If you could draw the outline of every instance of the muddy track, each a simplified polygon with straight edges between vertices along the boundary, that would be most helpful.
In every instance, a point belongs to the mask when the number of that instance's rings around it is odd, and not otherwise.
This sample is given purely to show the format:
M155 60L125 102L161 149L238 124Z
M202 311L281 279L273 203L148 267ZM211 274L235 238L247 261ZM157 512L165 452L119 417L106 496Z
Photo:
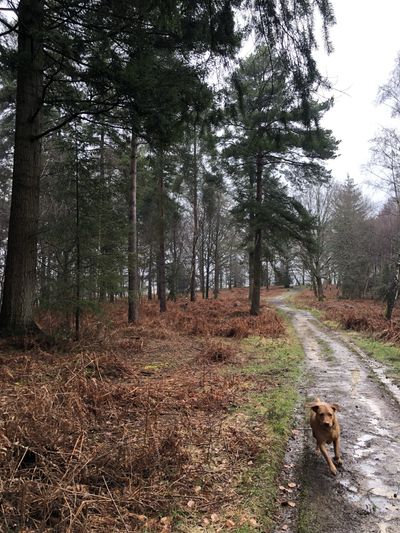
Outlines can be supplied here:
M306 420L306 410L301 405L297 414L298 437L289 444L286 461L293 464L290 479L299 485L296 510L284 510L276 530L304 533L400 533L400 394L397 388L386 381L383 370L359 350L352 347L341 334L331 331L325 327L308 312L291 308L282 298L271 302L285 312L290 319L303 345L305 353L305 378L302 384L303 401L315 398L340 404L343 409L339 417L342 429L342 449L344 464L335 477L330 474L323 458L315 454L315 443Z

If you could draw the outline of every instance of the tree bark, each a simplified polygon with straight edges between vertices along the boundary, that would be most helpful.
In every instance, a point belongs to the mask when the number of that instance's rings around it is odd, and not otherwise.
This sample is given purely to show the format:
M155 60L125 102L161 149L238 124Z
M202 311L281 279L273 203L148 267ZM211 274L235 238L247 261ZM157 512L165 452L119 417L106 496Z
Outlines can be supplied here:
M178 274L178 251L177 222L174 220L172 230L172 256L171 275L169 281L169 292L168 299L176 302L177 294L177 290L178 282L177 278Z
M128 244L128 323L137 322L139 318L139 292L138 287L139 283L138 266L137 226L137 151L138 143L134 132L132 132L131 139L130 168L130 185L129 208L129 221Z
M194 137L193 160L193 226L192 247L191 268L190 291L190 300L195 302L196 296L196 255L198 236L199 232L198 231L198 172L197 149L197 126L195 123Z
M105 278L104 257L106 250L103 241L103 221L104 199L105 173L105 138L104 127L102 126L100 131L99 158L99 184L100 196L98 212L98 253L100 257L100 261L98 261L97 271L98 281L99 301L104 302L106 298L107 286Z
M256 220L256 227L254 241L253 264L253 285L250 314L253 315L259 315L260 311L260 293L261 287L262 265L262 231L260 223L258 219L259 217L257 213L255 220ZM256 201L260 209L261 208L262 198L262 180L263 160L261 154L257 154L256 167Z
M324 299L323 285L322 282L321 269L319 261L315 261L315 277L316 287L317 297L319 301L323 301Z
M391 320L395 303L398 297L399 292L400 270L400 252L397 258L396 268L389 287L387 291L385 317L387 320Z
M199 261L200 281L200 288L202 295L203 300L205 297L205 271L204 273L205 265L205 235L204 222L204 218L202 219L201 228L201 241Z
M220 282L220 258L219 253L220 253L219 249L220 229L221 207L221 200L219 194L218 196L216 211L216 218L215 237L214 260L214 288L213 293L214 299L217 299L219 295L221 283Z
M76 241L76 278L75 295L76 299L75 304L75 340L79 340L80 336L81 301L81 279L82 275L81 268L81 239L80 216L80 209L79 166L79 158L78 141L76 137L75 144L75 191L76 213L75 212L76 220L76 233L75 237Z
M12 193L2 308L0 314L0 329L3 334L18 334L38 330L34 320L34 304L37 250L41 161L41 142L38 137L41 127L43 87L43 45L42 41L43 19L43 0L21 0L19 4L17 84L15 137Z
M324 295L323 288L322 279L320 276L316 276L317 295L319 301L323 301L324 299Z
M152 288L153 280L152 274L153 264L153 246L151 242L150 247L149 255L148 272L148 300L152 300L153 294L153 286Z
M165 193L164 188L164 183L163 168L159 168L158 183L158 199L159 205L158 234L159 243L158 264L159 301L160 307L160 312L166 312L167 308L166 299L166 285L165 262L165 219L164 196Z
M248 253L249 276L249 288L248 299L251 303L253 293L253 289L254 271L254 250L255 249L251 248Z

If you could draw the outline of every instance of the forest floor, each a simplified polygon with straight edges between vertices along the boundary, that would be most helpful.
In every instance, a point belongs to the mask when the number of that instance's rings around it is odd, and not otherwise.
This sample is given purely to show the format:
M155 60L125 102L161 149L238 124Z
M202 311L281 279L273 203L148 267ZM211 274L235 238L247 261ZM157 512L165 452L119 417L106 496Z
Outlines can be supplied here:
M304 352L290 326L278 312L265 304L259 317L248 316L247 290L223 291L220 300L169 302L167 313L159 315L156 302L142 302L140 323L129 326L126 321L126 301L107 305L101 315L86 316L80 343L61 341L53 348L45 348L29 340L19 345L0 342L0 372L1 392L0 453L1 531L16 532L162 531L167 532L270 531L275 522L277 507L295 505L290 498L297 485L289 481L279 488L277 477L282 466L287 440L296 436L292 431L292 413L298 399L297 392ZM62 325L53 314L41 316L40 325L46 331L56 336ZM289 473L294 465L283 465Z
M383 366L372 359L354 343L354 336L334 329L340 324L346 329L351 324L362 325L362 330L375 337L397 339L398 316L389 327L381 317L383 308L374 303L333 301L314 303L311 295L303 293L294 297L278 297L272 302L289 317L302 343L305 354L305 372L301 388L302 397L296 418L296 439L289 442L285 461L295 464L290 479L297 487L293 497L295 506L283 509L276 530L297 533L393 533L400 531L400 395L397 366L399 359L399 345L390 345L389 356L380 358L386 362L393 363L391 367ZM317 397L324 401L335 402L342 407L339 417L342 430L342 448L344 463L336 477L331 475L323 458L315 454L315 444L303 404ZM318 314L293 307L293 301L302 304L318 308ZM375 342L374 355L381 354L380 342L365 337L366 347ZM329 327L321 323L319 316L329 319ZM287 481L284 474L280 482ZM363 342L360 335L356 342Z

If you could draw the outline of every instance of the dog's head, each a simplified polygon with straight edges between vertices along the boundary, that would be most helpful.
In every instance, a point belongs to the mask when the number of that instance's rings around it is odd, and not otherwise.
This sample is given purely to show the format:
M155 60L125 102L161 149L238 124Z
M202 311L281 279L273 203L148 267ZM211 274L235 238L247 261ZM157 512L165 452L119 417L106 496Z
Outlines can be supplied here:
M335 422L336 418L336 411L340 411L340 406L337 404L330 404L322 402L314 402L308 405L316 414L317 419L321 425L327 428L332 428Z

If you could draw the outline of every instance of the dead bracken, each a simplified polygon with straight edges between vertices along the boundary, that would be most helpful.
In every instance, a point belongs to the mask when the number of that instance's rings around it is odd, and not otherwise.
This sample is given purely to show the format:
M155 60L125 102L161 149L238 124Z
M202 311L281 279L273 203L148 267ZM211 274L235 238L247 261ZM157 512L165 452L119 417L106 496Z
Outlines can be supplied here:
M307 290L297 297L302 303L320 310L324 313L326 319L339 323L345 329L366 332L375 338L394 343L400 343L400 315L399 311L396 307L391 321L386 320L384 316L384 307L382 302L367 299L361 300L353 300L349 301L337 298L337 290L333 288L328 288L325 292L326 299L322 302L316 301L312 292Z
M259 317L234 316L234 312L247 307L245 290L226 294L220 302L200 301L182 306L182 301L171 304L171 311L160 317L154 303L143 303L141 322L136 326L126 326L125 303L110 305L101 325L97 317L85 318L85 334L79 343L72 343L60 354L54 345L49 352L37 346L25 351L3 344L0 365L2 423L0 427L0 486L2 494L2 525L7 529L16 528L20 531L81 531L128 530L169 531L173 527L172 510L187 509L187 501L193 501L193 511L205 517L240 504L241 496L236 488L241 471L251 463L268 443L268 437L262 429L248 424L245 416L236 416L231 408L246 402L247 394L266 384L238 372L226 373L219 371L231 363L241 364L244 356L236 339L252 334L279 336L284 330L283 321L267 306ZM222 340L229 328L236 330L232 339ZM232 513L224 519L236 523L239 519ZM241 518L244 525L255 518Z

